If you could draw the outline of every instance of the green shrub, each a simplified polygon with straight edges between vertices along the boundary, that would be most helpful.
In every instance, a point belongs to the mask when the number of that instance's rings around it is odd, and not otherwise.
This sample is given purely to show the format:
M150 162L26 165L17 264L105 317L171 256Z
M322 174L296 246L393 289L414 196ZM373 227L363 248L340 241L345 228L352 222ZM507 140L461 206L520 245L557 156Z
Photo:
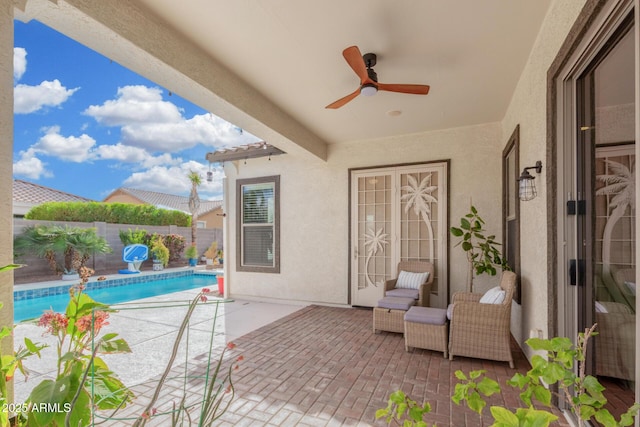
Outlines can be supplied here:
M124 246L135 244L146 244L146 237L148 233L147 230L137 228L133 231L130 227L128 230L119 230L119 237Z
M26 219L37 220L83 222L99 222L125 224L150 225L159 225L163 226L174 225L181 227L191 227L191 218L189 214L179 211L158 208L150 205L137 205L121 203L81 202L48 202L32 208L25 216Z
M169 261L170 255L168 248L164 245L163 240L163 236L156 234L152 237L150 248L154 260L155 259L160 260L165 267L167 266Z

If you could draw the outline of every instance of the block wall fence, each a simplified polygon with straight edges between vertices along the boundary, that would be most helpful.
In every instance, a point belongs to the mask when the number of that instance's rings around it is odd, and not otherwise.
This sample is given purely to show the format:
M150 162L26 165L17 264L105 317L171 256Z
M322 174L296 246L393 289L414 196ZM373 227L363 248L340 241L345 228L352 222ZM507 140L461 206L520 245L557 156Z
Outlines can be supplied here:
M90 223L30 220L15 218L13 230L14 237L21 234L25 227L41 224L86 228L95 228L98 236L106 239L113 252L108 254L97 254L90 258L86 265L96 270L96 274L115 274L120 269L126 268L126 264L122 260L123 245L120 240L119 235L120 230L137 229L146 229L149 233L168 234L175 234L183 236L186 242L185 248L191 244L191 227L166 226L152 226L129 224L109 224L102 222L94 222ZM26 255L15 258L15 261L27 266L14 271L16 283L25 282L30 277L40 277L50 275L52 280L56 279L46 260L32 255ZM218 241L218 249L223 249L223 240L222 229L197 229L197 246L200 257L207 250L213 241ZM143 263L141 270L151 270L153 261L149 260ZM187 265L187 261L184 257L180 262L173 263L169 266Z

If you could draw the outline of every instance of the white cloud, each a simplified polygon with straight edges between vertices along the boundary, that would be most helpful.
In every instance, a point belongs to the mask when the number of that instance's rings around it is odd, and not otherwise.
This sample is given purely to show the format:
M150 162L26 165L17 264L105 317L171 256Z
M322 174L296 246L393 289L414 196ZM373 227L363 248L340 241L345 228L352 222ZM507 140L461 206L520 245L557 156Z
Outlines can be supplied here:
M37 111L44 107L54 107L59 105L66 101L72 95L80 88L68 89L61 84L59 80L56 79L52 81L44 81L36 86L32 86L21 84L16 85L14 89L14 113L19 114L25 114Z
M117 160L124 163L138 164L145 168L149 168L162 165L175 165L181 162L180 158L174 159L168 152L158 156L154 156L141 148L129 146L119 143L115 145L101 145L96 148L95 153L100 160Z
M188 173L191 171L199 172L202 177L202 184L198 189L201 200L221 198L222 192L222 181L223 173L220 167L214 170L214 178L212 182L206 182L207 166L194 161L189 161L170 167L160 166L156 166L142 172L138 172L134 173L124 181L123 186L171 194L182 195L187 196L191 188L191 184L187 177Z
M176 152L193 147L198 144L214 147L222 147L245 144L259 140L249 133L242 132L235 126L211 114L196 115L190 119L184 118L179 108L170 102L162 100L162 91L158 88L151 88L143 86L126 86L118 89L118 97L114 100L110 100L99 106L93 105L86 109L84 113L95 118L99 123L109 126L121 126L121 143L127 145L146 149L151 152Z
M27 60L26 59L27 53L26 49L19 47L14 47L13 66L14 67L13 76L16 81L21 79L21 78L26 71Z
M151 88L144 86L139 85L135 86L126 86L118 89L116 100L109 100L100 106L94 105L87 108L83 113L95 118L98 123L108 126L122 126L134 124L177 122L181 121L182 117L179 109L173 104L162 100L161 90L158 88Z
M90 160L94 157L92 149L96 143L95 139L85 134L80 135L79 137L71 136L64 136L60 135L60 129L57 125L48 129L46 134L35 144L30 148L36 152L41 153L67 161L79 163Z
M42 177L52 177L53 175L50 171L46 170L45 165L41 160L36 157L36 152L32 149L20 152L20 159L13 164L13 172L15 175L37 180Z

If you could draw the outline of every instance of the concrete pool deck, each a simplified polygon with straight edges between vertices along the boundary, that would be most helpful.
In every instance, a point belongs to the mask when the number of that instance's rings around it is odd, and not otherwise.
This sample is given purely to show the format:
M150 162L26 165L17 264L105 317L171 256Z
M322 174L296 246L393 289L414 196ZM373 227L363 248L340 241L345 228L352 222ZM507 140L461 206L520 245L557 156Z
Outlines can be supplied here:
M165 368L180 325L188 308L188 304L202 289L188 290L112 306L120 311L110 314L109 323L102 331L117 333L126 340L132 350L130 354L107 355L103 358L127 386L133 387L158 377ZM278 304L241 300L224 300L211 294L208 304L199 304L193 314L188 330L189 342L182 341L180 352L173 365L188 364L190 360L207 352L212 338L216 351L222 350L225 344L305 307L301 305ZM24 402L32 389L44 379L55 377L56 339L50 335L43 335L44 329L32 323L19 323L14 330L15 347L22 345L24 337L51 346L42 351L42 358L33 357L24 362L30 373L27 381L17 372L14 383L16 404ZM214 317L215 326L213 338L211 332Z

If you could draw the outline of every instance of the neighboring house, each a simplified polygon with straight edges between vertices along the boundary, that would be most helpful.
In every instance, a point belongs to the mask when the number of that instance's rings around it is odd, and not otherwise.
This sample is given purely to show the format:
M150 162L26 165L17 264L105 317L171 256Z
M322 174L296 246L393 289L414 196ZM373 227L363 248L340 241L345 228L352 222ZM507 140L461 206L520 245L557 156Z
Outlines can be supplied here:
M640 363L635 351L639 335L634 297L618 316L607 316L595 303L599 300L618 305L638 281L638 259L635 161L640 133L640 94L634 77L640 74L640 52L634 24L640 0L484 0L393 2L367 0L311 2L215 2L135 0L90 1L0 0L0 83L4 93L12 92L13 18L39 20L257 136L286 153L271 158L264 147L262 157L243 155L223 160L226 177L224 184L225 291L229 297L296 301L343 306L372 305L382 294L381 281L394 275L397 261L404 258L432 260L437 267L433 305L445 307L454 292L466 289L467 259L447 230L475 205L486 221L485 228L506 244L505 253L518 273L521 289L511 315L511 332L529 359L534 354L524 343L530 337L575 336L597 320L602 325L619 316L621 326L611 323L595 340L604 344L618 370L596 373L630 380L629 394L640 380ZM379 55L375 68L382 82L431 84L429 96L388 93L357 97L338 111L323 108L346 94L359 95L357 72L368 74L363 67L350 67L340 55L341 49L354 44ZM537 188L537 198L518 200L518 176L538 161L542 163L541 173L529 168ZM6 218L0 224L0 262L10 263L11 245ZM13 100L7 95L0 104L0 124L13 121ZM11 125L0 126L0 143L5 152L11 152ZM0 183L10 181L11 161L5 160L0 169ZM496 283L483 276L474 287L481 292ZM9 198L8 189L0 185L0 209ZM10 301L10 282L0 294L1 301Z
M189 196L181 196L145 190L121 187L117 189L108 195L103 201L109 203L149 204L159 208L177 210L190 214L188 206ZM198 215L198 228L222 228L222 201L209 201L201 200Z
M23 180L15 179L13 182L13 217L23 217L32 208L46 202L92 202L93 200L54 189Z

